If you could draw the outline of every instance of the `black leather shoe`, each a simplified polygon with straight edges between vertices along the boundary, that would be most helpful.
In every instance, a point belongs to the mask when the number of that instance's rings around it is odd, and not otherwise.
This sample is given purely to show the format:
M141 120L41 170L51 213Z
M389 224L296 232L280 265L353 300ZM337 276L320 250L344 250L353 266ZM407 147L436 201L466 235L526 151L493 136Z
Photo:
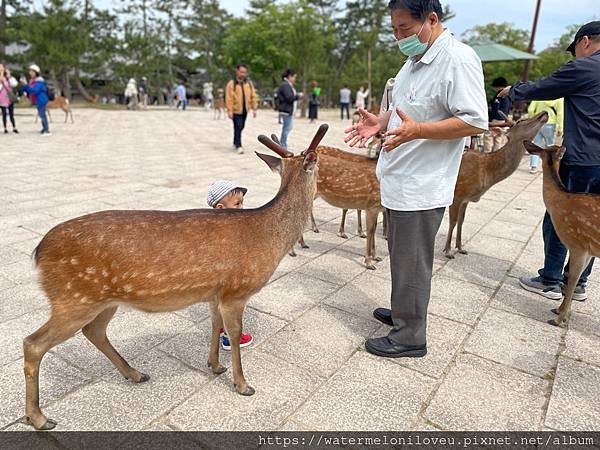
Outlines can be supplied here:
M379 321L387 325L392 326L394 325L393 322L391 315L391 310L386 308L378 308L373 311L373 316Z
M424 357L427 353L427 345L420 345L420 346L396 344L390 340L386 335L384 337L368 339L365 344L365 347L368 352L378 356L393 358L408 357Z

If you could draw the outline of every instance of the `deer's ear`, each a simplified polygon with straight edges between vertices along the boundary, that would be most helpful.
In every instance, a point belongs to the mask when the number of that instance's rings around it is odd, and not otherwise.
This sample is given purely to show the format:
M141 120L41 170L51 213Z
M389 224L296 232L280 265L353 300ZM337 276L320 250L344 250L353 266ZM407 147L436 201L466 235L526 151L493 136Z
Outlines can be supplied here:
M530 141L523 141L523 144L526 150L530 153L543 153L544 149L536 145Z
M264 161L269 167L272 171L277 173L280 174L282 173L282 159L278 158L268 155L256 152L256 155Z
M308 152L305 157L303 163L303 169L308 172L313 170L317 162L318 158L317 159L317 155L314 151L312 152Z
M565 154L566 148L565 146L561 146L557 151L556 156L559 161L563 158L564 154Z

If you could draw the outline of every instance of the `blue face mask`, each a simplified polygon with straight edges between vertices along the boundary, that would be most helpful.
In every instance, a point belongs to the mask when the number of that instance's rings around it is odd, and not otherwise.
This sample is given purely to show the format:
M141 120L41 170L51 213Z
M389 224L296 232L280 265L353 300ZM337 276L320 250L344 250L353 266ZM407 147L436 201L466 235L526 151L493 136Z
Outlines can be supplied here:
M428 41L423 43L419 40L419 36L424 27L425 23L423 23L422 27L418 33L403 39L397 41L398 46L401 52L408 57L415 57L425 53L428 47Z

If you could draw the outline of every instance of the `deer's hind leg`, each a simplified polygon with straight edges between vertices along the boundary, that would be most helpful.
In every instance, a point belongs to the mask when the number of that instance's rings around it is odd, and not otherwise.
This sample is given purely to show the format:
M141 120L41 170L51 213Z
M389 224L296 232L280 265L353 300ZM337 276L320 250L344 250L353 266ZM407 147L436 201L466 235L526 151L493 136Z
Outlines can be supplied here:
M67 310L63 308L59 309L53 308L51 317L43 326L23 340L25 385L26 389L25 412L26 421L39 430L51 430L57 425L56 421L49 419L42 413L39 403L39 371L42 358L52 348L71 337L98 314L98 310L72 309Z
M460 205L458 217L457 235L456 240L456 246L458 253L466 255L469 253L462 248L462 229L464 221L466 210L469 202L466 202Z
M348 209L343 209L342 216L339 229L338 232L338 236L345 239L348 239L348 237L345 233L345 223Z
M459 213L461 204L453 203L449 209L449 226L448 233L445 246L444 251L446 258L450 259L454 259L454 256L451 251L452 244L452 240L454 229L458 220Z
M112 345L107 336L106 332L108 324L113 317L119 306L112 306L104 310L99 314L89 323L83 327L82 332L85 337L112 362L121 374L127 379L137 383L148 381L151 377L131 367L127 362L117 351Z
M375 247L375 236L377 224L377 220L379 212L377 209L369 209L365 211L366 217L367 232L366 245L366 249L365 262L366 268L371 270L375 270L376 268L373 261L381 261L381 258L376 256Z
M215 299L210 303L210 307L212 327L211 339L209 353L208 365L216 376L225 372L227 369L219 363L219 357L220 335L220 329L224 327L222 317L217 300Z
M363 230L362 223L362 211L359 209L356 210L357 214L357 228L358 236L362 238L366 238L366 235Z

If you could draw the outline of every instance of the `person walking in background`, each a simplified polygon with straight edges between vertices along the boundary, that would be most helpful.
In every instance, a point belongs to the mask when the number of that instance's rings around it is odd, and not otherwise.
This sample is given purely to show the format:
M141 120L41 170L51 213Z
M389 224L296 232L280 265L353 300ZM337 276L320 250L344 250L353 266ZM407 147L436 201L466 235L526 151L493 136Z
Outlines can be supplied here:
M351 91L347 85L343 85L345 86L340 90L340 96L341 118L343 121L344 117L344 111L346 111L346 118L350 120L349 108L350 110L351 96Z
M176 93L177 99L178 99L176 108L179 109L180 105L181 107L184 112L187 108L188 102L187 97L187 93L185 85L181 81L177 86L175 91Z
M48 101L48 89L45 80L40 75L41 72L40 67L34 64L29 67L30 82L27 86L26 80L21 77L21 82L23 86L23 91L29 95L35 95L35 103L42 125L41 135L45 136L51 135L49 130L48 119L46 112L46 108Z
M244 64L238 64L236 68L236 73L234 79L229 81L226 86L226 92L225 96L227 113L229 118L233 121L234 131L233 145L239 154L243 154L242 139L242 134L249 111L252 111L253 118L256 118L258 104L258 100L254 86L251 80L248 79L248 67Z
M498 150L507 143L507 138L503 131L499 128L494 127L505 124L505 119L502 115L508 116L511 106L511 102L509 98L505 97L500 97L499 93L508 86L507 80L503 77L498 77L492 81L492 89L495 93L494 97L491 99L489 109L489 123L490 129L483 134L484 152L488 153Z
M310 123L314 123L318 118L318 108L319 102L318 100L321 92L321 88L320 88L318 83L314 80L310 83L311 95L309 105L309 117Z
M126 104L128 109L132 110L136 110L138 106L138 92L136 80L132 77L128 82L124 93Z
M295 89L294 86L297 76L296 72L289 68L284 71L282 76L283 81L278 90L279 106L279 115L283 123L280 140L283 147L287 149L288 147L287 139L293 127L293 121L297 100L301 98L303 94L298 94Z
M144 75L144 77L142 77L138 88L141 105L143 109L147 109L148 105L148 94L147 79Z
M528 110L528 115L533 116L544 111L548 113L549 117L548 121L541 129L535 139L535 144L539 146L548 147L555 144L555 135L562 136L564 120L564 98L552 100L539 101L535 100L530 103ZM536 174L538 170L539 157L532 154L530 162L530 174Z
M11 76L10 71L4 67L4 65L0 63L0 108L2 112L2 118L5 135L8 133L7 126L7 115L10 120L12 127L13 133L18 133L15 123L14 114L14 104L18 100L13 90L19 85L15 78Z
M356 95L356 109L365 109L366 103L366 99L368 98L369 94L369 90L365 91L364 87L362 85L357 92Z

